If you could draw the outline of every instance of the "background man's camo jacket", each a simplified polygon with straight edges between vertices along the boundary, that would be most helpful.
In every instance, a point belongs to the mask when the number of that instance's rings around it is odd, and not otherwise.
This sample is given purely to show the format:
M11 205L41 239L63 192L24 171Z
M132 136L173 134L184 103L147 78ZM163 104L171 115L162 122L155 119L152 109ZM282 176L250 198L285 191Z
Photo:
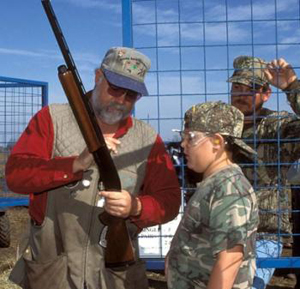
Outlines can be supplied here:
M260 213L259 217L260 219L258 230L259 234L258 238L271 239L277 239L278 229L278 224L280 227L280 232L286 234L291 234L290 212L287 210L291 209L291 195L289 185L286 179L286 174L291 164L300 158L300 144L299 140L300 124L300 83L296 80L285 90L289 103L295 114L289 113L285 111L274 111L263 108L261 114L257 116L254 126L244 129L242 136L246 143L256 150L258 155L254 166L250 164L247 158L239 158L238 163L249 163L248 165L242 167L245 176L249 179L257 194L258 202ZM283 241L290 242L289 238L283 238ZM272 235L266 235L263 233L274 234ZM279 93L279 98L283 95ZM279 168L278 163L281 163Z

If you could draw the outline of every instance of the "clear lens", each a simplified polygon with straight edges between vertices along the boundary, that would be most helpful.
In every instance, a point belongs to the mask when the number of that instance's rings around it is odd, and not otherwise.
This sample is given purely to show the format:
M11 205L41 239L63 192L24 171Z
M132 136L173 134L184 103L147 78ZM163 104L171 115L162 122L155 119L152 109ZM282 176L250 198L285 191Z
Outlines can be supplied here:
M189 146L195 146L197 145L208 136L208 133L204 133L192 131L185 132L187 131L181 131L180 134L183 141L186 141Z

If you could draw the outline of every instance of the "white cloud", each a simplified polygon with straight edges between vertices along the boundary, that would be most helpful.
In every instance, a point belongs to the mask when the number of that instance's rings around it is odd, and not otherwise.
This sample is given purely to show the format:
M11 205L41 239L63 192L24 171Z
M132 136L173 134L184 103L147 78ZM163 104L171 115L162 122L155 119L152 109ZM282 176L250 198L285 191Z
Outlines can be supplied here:
M173 9L167 9L169 10L165 10L160 13L161 16L159 17L164 18L172 18L172 19L178 16L178 11L176 11Z
M261 1L257 1L252 5L253 19L266 19L275 18L275 2L271 1L268 3ZM251 7L249 1L247 6L245 3L238 5L227 5L228 20L251 20ZM210 19L214 21L222 21L226 19L226 6L219 3L219 1L210 1L205 12L206 20ZM283 0L276 2L276 7L277 13L293 11L297 6L298 0Z
M99 66L101 61L100 56L96 54L90 53L85 52L85 53L76 52L75 54L74 52L74 57L73 55L75 61L79 61L81 62L88 63L94 67L94 69L98 67Z
M6 48L0 47L0 54L4 54L11 55L28 57L52 59L62 59L62 57L61 53L57 51L45 50L36 51L28 50L16 49ZM77 62L89 63L91 65L95 68L98 66L101 60L99 56L99 55L94 54L90 53L83 53L77 52L73 54L74 60Z
M299 38L300 38L299 32L295 34L298 34L296 35L284 38L281 42L283 44L297 43L299 42ZM287 48L290 46L284 46Z
M75 6L83 8L89 8L87 9L94 8L99 9L112 10L118 13L122 12L121 11L121 1L117 0L108 0L110 1L104 0L59 0L62 2L67 2Z
M221 5L216 3L217 2L210 2L210 4L209 8L206 8L205 11L205 16L206 20L215 21L224 21L225 19L226 10L225 9L225 5Z
M89 86L93 85L94 70L99 66L101 61L100 56L95 54L89 53L73 53L73 57L77 67L81 75L81 78L89 82ZM57 65L64 63L61 54L58 52L42 50L44 51L35 51L16 49L0 48L0 54L4 55L17 56L27 58L29 57L34 58L39 58L45 60L46 68L52 66L53 60L57 61Z
M155 19L155 13L154 9L149 9L149 7L139 3L134 2L132 6L133 12L132 10L133 14L134 23L153 23Z
M294 11L298 5L298 0L283 0L275 2L277 3L276 8L277 8L277 12L292 11Z
M58 53L51 52L53 53L45 52L38 52L26 50L19 49L1 48L0 49L0 54L13 55L17 56L34 57L45 57L54 59L58 59L61 58Z

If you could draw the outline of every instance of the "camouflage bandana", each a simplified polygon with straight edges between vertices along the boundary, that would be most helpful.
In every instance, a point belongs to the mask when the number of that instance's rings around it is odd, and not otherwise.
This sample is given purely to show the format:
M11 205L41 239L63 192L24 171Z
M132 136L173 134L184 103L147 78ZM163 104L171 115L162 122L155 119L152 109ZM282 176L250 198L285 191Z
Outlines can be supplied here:
M252 148L244 143L241 139L243 128L244 120L244 116L242 112L236 108L228 104L220 102L208 102L192 106L189 110L186 111L184 119L184 128L190 131L198 131L206 133L211 133L213 134L218 133L225 136L231 136L235 145L248 154L255 155L256 153Z
M239 56L234 60L233 65L234 69L235 69L233 74L228 80L228 82L231 82L243 84L249 86L253 86L251 85L256 84L262 86L268 83L268 81L265 75L264 70L266 67L267 62L260 58L247 56Z

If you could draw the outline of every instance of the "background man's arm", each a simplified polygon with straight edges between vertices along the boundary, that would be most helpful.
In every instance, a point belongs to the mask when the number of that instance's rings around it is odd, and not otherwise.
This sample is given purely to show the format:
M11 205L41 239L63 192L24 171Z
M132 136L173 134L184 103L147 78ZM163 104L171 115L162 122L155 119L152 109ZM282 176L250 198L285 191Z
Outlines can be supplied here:
M297 81L297 76L292 66L284 59L280 58L281 59L276 59L272 61L268 64L266 69L265 74L270 84L282 90L287 94L287 98L293 111L298 115L300 115L300 84L298 80Z

